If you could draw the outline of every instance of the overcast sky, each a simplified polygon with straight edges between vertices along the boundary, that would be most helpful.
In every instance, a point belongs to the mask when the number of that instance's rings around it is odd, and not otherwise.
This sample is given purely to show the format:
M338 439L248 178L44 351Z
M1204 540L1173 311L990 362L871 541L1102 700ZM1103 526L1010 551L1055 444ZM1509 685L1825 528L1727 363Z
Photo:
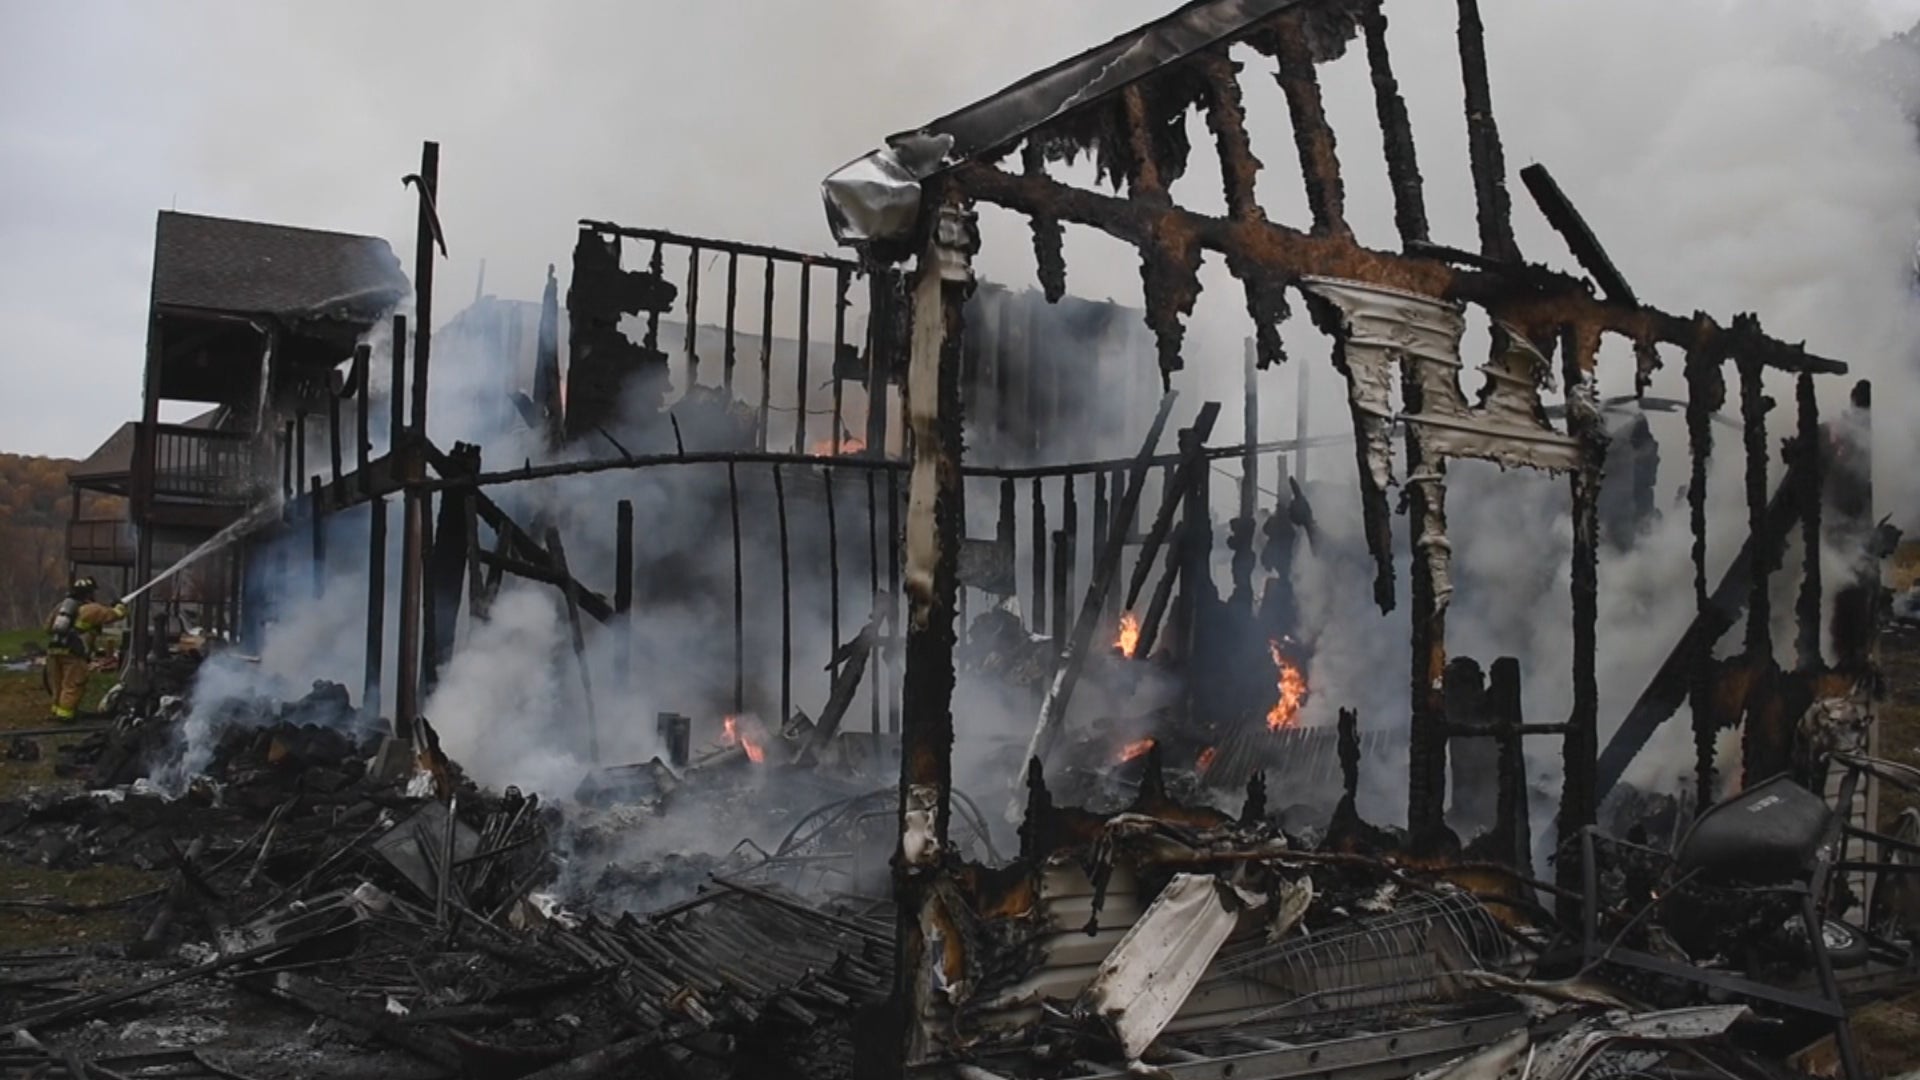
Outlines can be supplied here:
M453 258L441 267L442 314L459 309L485 257L490 293L536 299L547 262L566 262L575 219L588 216L815 249L829 246L816 190L821 176L880 141L1169 9L1175 0L971 0L936 4L857 0L657 0L647 3L348 0L302 3L182 0L127 2L0 0L0 360L8 377L0 397L0 450L81 456L137 410L154 213L163 208L383 235L411 262L413 202L397 179L416 167L423 137L442 143L443 215ZM1824 0L1883 32L1920 21L1920 0ZM1548 89L1502 81L1512 42L1492 57L1496 101ZM1490 24L1513 5L1607 6L1616 0L1485 0ZM1726 7L1729 20L1782 0L1669 0Z

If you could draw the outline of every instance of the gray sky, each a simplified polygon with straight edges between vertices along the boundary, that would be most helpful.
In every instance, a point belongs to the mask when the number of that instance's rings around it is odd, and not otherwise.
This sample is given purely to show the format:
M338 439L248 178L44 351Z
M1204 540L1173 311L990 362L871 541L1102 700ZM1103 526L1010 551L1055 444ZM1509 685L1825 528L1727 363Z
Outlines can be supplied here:
M487 259L489 292L536 298L547 262L565 262L575 219L590 216L815 249L829 245L815 185L823 175L893 131L908 128L1171 8L1175 0L978 0L940 4L852 0L770 0L516 3L482 0L299 3L175 0L166 3L0 0L0 358L9 376L0 403L0 450L82 456L137 409L154 212L164 208L385 235L410 262L413 202L397 180L415 167L423 137L442 142L443 213L453 258L439 270L445 314L471 294L480 258ZM1823 0L1885 30L1920 21L1920 0ZM1496 102L1543 90L1504 79L1499 36L1493 60ZM1487 3L1489 23L1515 4L1584 8L1615 0L1516 0ZM1782 0L1671 0L1726 6L1729 20Z

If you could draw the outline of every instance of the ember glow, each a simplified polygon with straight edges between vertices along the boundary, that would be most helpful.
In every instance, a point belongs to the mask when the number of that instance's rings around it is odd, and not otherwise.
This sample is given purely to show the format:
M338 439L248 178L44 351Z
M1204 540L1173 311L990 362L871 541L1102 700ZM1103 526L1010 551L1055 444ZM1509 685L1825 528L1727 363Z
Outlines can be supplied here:
M1279 730L1296 724L1308 690L1304 674L1283 655L1279 642L1269 641L1269 650L1276 672L1278 699L1267 715L1267 723L1270 730Z
M1209 746L1202 750L1196 761L1195 771L1204 774L1209 770L1217 756L1217 747Z
M737 717L730 715L723 719L723 742L730 746L737 745L741 747L750 761L754 763L763 763L765 754L764 749L746 730L746 726L740 723Z
M1132 761L1146 754L1155 745L1155 740L1150 737L1126 743L1120 750L1117 757L1117 761L1122 762Z
M842 436L838 456L846 456L860 453L866 449L865 440L852 436ZM833 439L830 437L813 442L808 449L812 456L836 456Z
M1113 645L1126 657L1130 659L1135 656L1141 632L1141 621L1135 613L1129 611L1122 614L1117 636Z

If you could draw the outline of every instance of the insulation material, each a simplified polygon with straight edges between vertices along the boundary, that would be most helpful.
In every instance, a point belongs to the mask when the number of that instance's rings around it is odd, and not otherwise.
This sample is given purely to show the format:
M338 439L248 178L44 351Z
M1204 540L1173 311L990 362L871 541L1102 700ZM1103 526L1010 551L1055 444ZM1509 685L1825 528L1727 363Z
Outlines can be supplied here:
M1175 876L1109 955L1083 996L1079 1011L1099 1016L1122 1044L1127 1058L1136 1061L1176 1015L1236 926L1241 912L1264 902L1263 897L1236 888L1210 875L1180 874Z
M1424 395L1421 411L1406 418L1429 453L1449 457L1482 459L1507 467L1529 467L1558 473L1578 467L1582 458L1578 441L1549 427L1539 397L1539 387L1550 384L1551 368L1546 358L1520 332L1501 325L1496 354L1480 369L1487 381L1479 408L1469 408L1459 387L1457 357L1451 362L1420 357L1416 364Z

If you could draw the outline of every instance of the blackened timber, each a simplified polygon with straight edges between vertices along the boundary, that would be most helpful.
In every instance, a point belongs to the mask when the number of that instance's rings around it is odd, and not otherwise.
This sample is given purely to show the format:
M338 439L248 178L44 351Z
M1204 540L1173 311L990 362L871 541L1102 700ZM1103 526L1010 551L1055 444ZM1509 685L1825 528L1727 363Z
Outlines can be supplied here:
M1351 235L1344 217L1344 193L1334 131L1327 120L1312 49L1308 41L1304 14L1291 10L1274 21L1272 37L1278 68L1275 78L1286 97L1316 234L1327 236Z
M306 411L302 409L296 413L294 424L293 444L295 449L295 458L292 493L297 495L308 475L306 467L307 432Z
M1707 522L1706 509L1708 468L1713 446L1712 417L1724 403L1725 384L1719 356L1690 351L1685 362L1688 396L1686 411L1689 438L1690 476L1688 494L1696 611L1695 622L1712 619L1707 579ZM1696 806L1709 806L1715 803L1718 731L1709 702L1713 669L1706 655L1700 655L1692 665L1688 693L1695 746Z
M396 695L395 734L403 741L411 738L413 721L419 717L420 663L422 640L425 494L410 486L403 497L400 599L396 668L397 688ZM420 457L416 449L409 445L401 451L403 478L414 479L420 472ZM404 436L410 444L413 438L410 433Z
M830 365L832 384L832 416L831 451L836 458L842 454L845 430L844 415L844 383L841 376L842 356L847 347L846 336L846 319L851 281L851 271L844 268L836 270L834 296L834 327L832 359Z
M745 714L744 655L744 612L743 561L739 495L736 468L734 464L728 463L727 470L732 546L733 595L733 710L736 715Z
M759 357L761 381L758 444L763 450L771 446L770 428L772 381L772 342L774 335L775 275L776 262L769 257L765 263Z
M1066 294L1066 267L1064 257L1064 230L1059 220L1036 214L1029 219L1038 277L1044 295L1049 302L1058 302ZM1045 151L1041 140L1028 139L1022 147L1022 169L1029 174L1045 173Z
M1041 709L1024 761L1045 761L1073 697L1073 689L1087 663L1087 653L1092 647L1092 637L1106 616L1106 608L1119 572L1119 562L1127 550L1127 528L1119 524L1107 531L1105 543L1095 555L1085 597L1065 642L1069 643L1041 702ZM1132 521L1146 486L1146 476L1152 467L1152 456L1173 410L1174 392L1169 391L1162 400L1125 480L1116 480L1116 519L1121 523ZM1015 784L1010 811L1018 811L1021 799L1021 785ZM1202 407L1197 425L1213 428L1206 407Z
M1095 560L1104 549L1111 521L1111 511L1108 498L1107 474L1103 471L1094 473L1093 482L1093 543L1092 552ZM1007 509L1006 487L1003 487L1002 504L1002 519L1005 520Z
M698 385L699 356L697 350L698 314L701 248L695 245L689 248L686 291L685 334L685 349L688 367L687 383L689 387Z
M922 1021L935 981L928 947L935 935L934 889L946 852L951 807L955 625L959 556L963 401L959 376L964 336L964 306L975 285L970 260L980 243L972 209L956 201L941 205L916 271L907 417L915 462L909 493L906 658L901 753L899 844L894 861L893 886L896 916L894 1004L904 1022L900 1060L909 1068L926 1060L932 1049Z
M371 454L370 415L371 390L370 383L371 348L364 343L356 347L354 358L354 381L356 389L356 433L355 472L361 481L360 495L365 496L369 494L365 482Z
M281 490L283 502L291 504L296 496L294 485L296 476L294 454L295 427L292 421L288 421L279 439L279 456L281 464Z
M1490 670L1487 705L1498 740L1497 789L1494 833L1497 856L1515 868L1530 868L1532 864L1532 845L1529 812L1530 804L1522 735L1525 730L1519 661L1512 656L1495 660Z
M780 724L785 725L792 717L792 593L789 530L782 472L776 465L772 470L772 479L775 495L778 530L781 580L781 701Z
M1803 552L1803 576L1796 606L1797 632L1797 664L1802 671L1811 672L1822 667L1822 534L1821 519L1824 479L1821 464L1821 425L1812 375L1801 374L1797 387L1797 434L1791 449L1790 462L1801 466L1797 496L1800 502Z
M834 672L828 700L805 745L795 761L803 765L812 764L837 735L861 683L876 637L879 616L877 612L845 647L837 646L828 668Z
M1766 415L1773 403L1763 392L1760 364L1743 357L1735 357L1740 379L1740 396L1745 456L1745 489L1750 533L1758 542L1749 587L1745 647L1749 660L1764 662L1772 658L1770 574L1777 567L1781 545L1771 542L1765 531L1768 496L1768 457Z
M1259 419L1259 404L1257 374L1257 346L1251 338L1244 343L1243 374L1243 439L1244 451L1241 462L1242 472L1239 490L1239 516L1249 521L1253 518L1257 501L1259 468L1258 453L1254 448L1258 441Z
M1048 595L1048 531L1046 508L1041 479L1032 480L1030 524L1031 535L1032 609L1030 628L1036 634L1047 633Z
M334 483L338 483L343 473L342 464L343 455L342 444L340 391L330 388L328 395L328 437L330 465L330 478Z
M1382 0L1367 0L1361 18L1390 185L1394 194L1396 225L1404 246L1429 240L1429 228L1424 201L1423 182L1417 163L1417 153L1405 100L1393 71L1387 41L1388 21L1382 9Z
M363 709L371 715L378 716L380 712L384 634L387 519L387 500L376 495L370 503L366 648L363 687Z
M1225 198L1229 216L1237 220L1262 221L1266 215L1257 198L1257 179L1263 164L1253 153L1248 133L1237 64L1221 53L1211 51L1195 58L1207 80L1206 101L1207 124L1213 133L1222 173ZM1255 327L1255 341L1261 368L1286 359L1278 325L1288 314L1283 283L1237 261L1229 268L1242 283L1248 314Z
M818 266L858 269L857 264L842 258L732 240L683 234L661 229L625 226L610 222L580 219L578 225L600 233L678 246L698 247L707 251L787 262L809 261Z
M429 560L427 589L432 607L431 622L433 633L422 670L424 692L429 693L437 686L440 668L451 658L460 606L461 592L467 573L468 542L466 520L470 492L448 491L441 494ZM480 448L467 444L456 444L449 457L449 467L469 473L477 472L480 465Z
M1598 493L1607 450L1607 435L1599 411L1595 368L1599 343L1598 333L1565 332L1562 353L1564 386L1569 405L1567 420L1569 434L1581 442L1582 462L1571 474L1573 541L1571 588L1573 623L1573 703L1568 723L1571 729L1563 741L1563 786L1559 820L1558 850L1570 851L1581 830L1594 823L1598 804L1596 772L1598 712L1597 656L1598 590ZM1578 886L1579 866L1571 859L1561 859L1558 868L1563 888ZM1464 12L1475 0L1462 0Z
M391 352L392 369L390 393L390 406L388 454L396 454L404 443L407 372L408 322L405 315L394 315L392 323Z
M1615 265L1584 218L1571 203L1543 164L1536 163L1520 169L1520 176L1544 216L1566 241L1571 252L1579 263L1592 277L1608 301L1637 307L1639 302L1632 289Z
M903 600L901 555L904 544L904 538L899 517L901 498L898 472L889 470L887 474L887 531L889 582L887 594L890 606L889 627L893 632L889 634L889 641L899 640L901 624L899 607ZM899 734L901 722L901 703L898 696L892 693L891 675L887 674L888 733ZM890 670L882 668L882 674Z
M551 566L519 558L500 550L490 552L482 550L478 561L492 572L509 573L521 578L565 589L565 585L561 574Z
M1200 455L1207 437L1195 429L1181 433L1189 442L1182 448L1188 459L1183 465L1194 477L1185 497L1185 520L1180 555L1182 562L1178 631L1181 657L1189 673L1185 683L1189 717L1196 715L1193 703L1199 680L1192 677L1203 617L1209 605L1217 599L1210 569L1213 544L1210 496L1210 469Z
M1799 514L1795 492L1799 484L1796 465L1790 466L1766 507L1759 537L1750 535L1722 575L1708 601L1648 683L1600 755L1596 767L1595 794L1603 799L1657 730L1686 698L1699 668L1710 659L1713 646L1736 624L1747 605L1758 551L1763 542L1776 545L1788 535Z
M799 264L800 279L796 363L796 388L794 452L801 455L807 453L807 415L809 371L812 266L804 261Z
M891 269L877 267L868 274L869 298L867 376L867 413L865 454L875 459L884 459L886 452L888 424L888 398L891 374L896 366L895 357L905 338L906 305L900 295L902 277Z
M512 550L538 565L550 565L553 557L547 550L489 498L482 493L476 493L476 507L481 517L487 524L506 537ZM598 622L605 624L612 622L613 609L608 600L574 580L573 585L579 607Z
M470 623L487 620L489 614L490 596L484 583L482 557L484 553L480 540L478 513L473 499L461 499L466 549L468 618Z
M834 485L834 472L830 467L821 471L825 497L828 535L830 633L834 647L838 649L840 641L840 601L841 597L837 513Z
M738 253L729 251L727 261L727 279L725 309L723 367L723 387L730 399L733 395L734 377L737 359L736 338L738 275Z
M1409 581L1411 641L1408 828L1417 849L1435 845L1444 829L1447 768L1444 679L1447 668L1446 619L1447 603L1445 515L1445 460L1438 455L1429 456L1414 424L1405 431L1406 479L1404 488L1409 518ZM1403 363L1401 392L1406 412L1416 415L1427 410L1422 379L1414 363Z
M414 344L411 422L415 431L424 437L426 433L431 334L435 243L441 232L437 215L439 146L436 141L423 142L421 168L418 177L418 207L414 272L416 329Z
M569 569L561 536L557 529L549 527L546 533L547 548L551 553L553 564L561 579L561 590L566 603L572 647L577 663L583 689L583 707L585 716L588 761L597 764L600 759L599 737L593 691L588 663L583 629L580 618L579 589Z
M1065 529L1051 531L1051 547L1054 572L1051 580L1050 611L1050 624L1053 628L1056 662L1064 652L1067 629L1068 590L1070 586L1067 570L1071 560L1071 544L1069 534Z
M1517 263L1522 260L1513 234L1510 197L1507 189L1503 149L1493 111L1483 27L1477 0L1458 0L1458 34L1469 139L1470 165L1474 181L1482 254L1500 262Z
M1205 462L1204 450L1183 446L1177 467L1171 474L1165 494L1155 519L1144 540L1124 600L1124 607L1129 610L1133 608L1151 572L1154 561L1173 527L1175 515L1193 484L1199 482L1198 471L1188 468L1195 461ZM1218 417L1220 406L1216 401L1203 404L1193 428L1203 445ZM1137 499L1123 509L1123 536L1132 521L1138 505Z
M876 612L880 610L880 591L879 578L880 556L876 474L868 470L865 474L867 502L869 552L869 585ZM881 733L881 702L882 690L877 669L869 694L871 732L877 738ZM1003 500L1003 521L1007 504ZM1010 495L1003 494L1003 499L1010 500ZM1011 489L1011 481L1006 486Z
M1183 546L1186 542L1187 522L1183 521L1174 530L1168 545L1164 568L1142 617L1140 633L1135 650L1135 658L1143 660L1150 657L1158 641L1159 633L1186 561L1183 557ZM1142 567L1150 568L1150 561L1143 554L1136 572Z
M632 615L634 580L634 508L632 500L622 499L616 505L615 580L614 604L618 642L616 675L622 691L631 689L632 640L633 636Z
M662 310L658 304L648 307L647 318L647 330L644 337L644 347L650 353L658 351L658 332ZM658 238L652 242L648 265L651 278L657 281L664 281L664 257L663 244ZM549 277L551 283L552 273L550 268Z
M317 474L310 478L308 507L307 509L311 531L311 566L315 599L324 594L327 558L325 544L325 514L321 506L320 493L322 484L321 477Z

